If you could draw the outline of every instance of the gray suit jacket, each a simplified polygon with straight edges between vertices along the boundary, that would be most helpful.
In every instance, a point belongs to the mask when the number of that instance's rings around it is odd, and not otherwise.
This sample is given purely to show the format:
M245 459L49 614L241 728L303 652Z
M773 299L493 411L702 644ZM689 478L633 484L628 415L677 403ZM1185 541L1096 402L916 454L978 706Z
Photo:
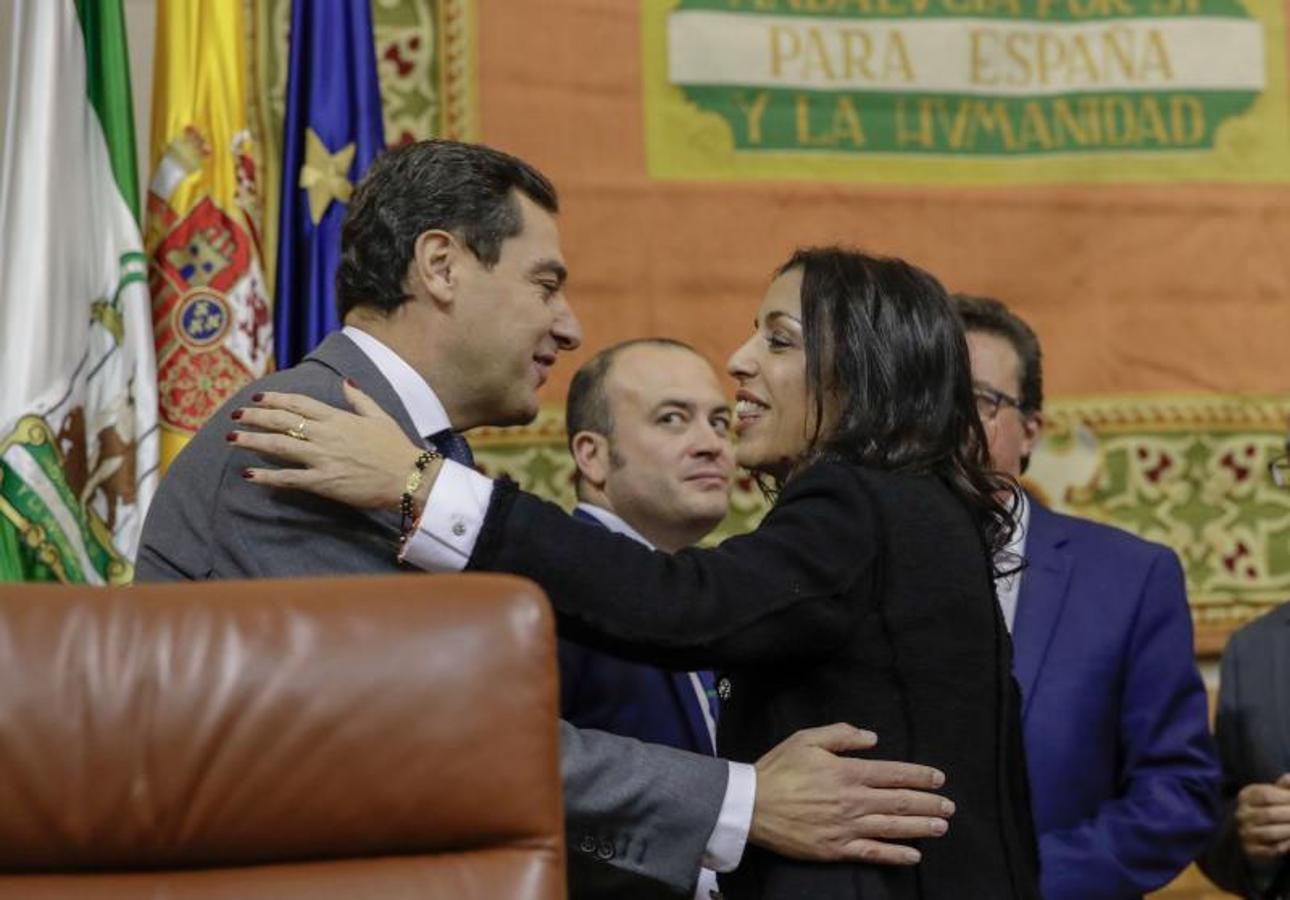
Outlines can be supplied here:
M1290 898L1290 862L1283 856L1279 864L1259 871L1250 869L1241 850L1234 816L1235 799L1241 788L1252 783L1271 783L1290 770L1290 602L1279 607L1240 629L1230 639L1222 656L1216 736L1223 773L1223 789L1226 806L1223 823L1199 864L1218 885L1248 898Z
M224 435L235 426L228 414L250 403L251 394L266 390L302 393L336 406L345 406L340 382L351 377L416 441L421 440L394 389L362 351L344 335L335 332L298 366L269 375L244 388L210 419L169 468L149 509L136 562L136 580L151 581L313 576L397 572L396 549L400 523L397 513L359 511L303 492L273 491L243 480L242 469L265 461L226 442ZM663 881L679 892L693 890L702 855L724 797L728 768L724 761L593 731L581 731L561 722L562 764L570 851L596 858L625 872Z

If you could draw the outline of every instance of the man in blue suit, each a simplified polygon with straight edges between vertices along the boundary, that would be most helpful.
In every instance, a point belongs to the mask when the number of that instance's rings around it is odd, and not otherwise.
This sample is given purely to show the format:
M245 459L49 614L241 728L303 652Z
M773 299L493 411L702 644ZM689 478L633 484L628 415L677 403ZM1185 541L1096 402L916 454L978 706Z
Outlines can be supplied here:
M600 352L576 373L568 393L566 419L570 450L576 464L578 505L574 515L663 551L674 552L702 540L726 515L735 467L731 439L732 409L711 366L691 348L673 340L652 338L626 342ZM674 672L628 661L562 639L559 649L562 716L573 724L714 756L717 702L711 672ZM715 877L706 868L701 874L694 896L707 900L716 889ZM634 896L649 895L651 886L640 884L630 889Z
M1208 726L1205 690L1195 664L1192 629L1181 566L1175 552L1112 527L1052 512L1025 494L1015 515L1019 524L1010 551L1025 565L996 583L999 600L1014 642L1014 671L1023 695L1023 728L1041 862L1044 900L1130 900L1169 883L1200 852L1216 823L1219 774ZM965 324L978 403L995 468L1019 478L1043 429L1041 352L1033 330L996 300L956 297Z

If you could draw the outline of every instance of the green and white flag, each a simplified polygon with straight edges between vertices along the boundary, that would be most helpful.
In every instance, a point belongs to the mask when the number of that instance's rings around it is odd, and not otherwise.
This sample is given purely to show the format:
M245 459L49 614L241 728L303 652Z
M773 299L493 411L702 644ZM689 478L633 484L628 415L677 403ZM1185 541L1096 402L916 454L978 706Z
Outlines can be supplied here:
M142 521L158 478L157 397L146 264L135 214L138 200L128 67L121 0L0 0L0 275L0 580L53 580L95 584L128 582Z

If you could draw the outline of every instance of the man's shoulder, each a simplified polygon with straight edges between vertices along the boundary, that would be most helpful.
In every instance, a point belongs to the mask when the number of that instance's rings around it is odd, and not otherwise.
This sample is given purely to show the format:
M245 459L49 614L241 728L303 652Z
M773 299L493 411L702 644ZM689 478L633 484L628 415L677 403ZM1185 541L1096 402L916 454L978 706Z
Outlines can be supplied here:
M342 377L332 369L312 359L307 359L296 366L269 374L249 385L239 393L242 405L248 405L253 394L269 391L301 394L334 405L347 406L342 389Z
M1162 558L1177 559L1177 553L1167 545L1153 541L1114 525L1055 511L1036 502L1032 499L1033 518L1050 520L1046 524L1061 533L1070 552L1080 556L1095 556L1104 563L1113 563L1124 566L1150 566Z
M314 396L326 392L341 396L341 385L342 377L336 371L311 356L295 366L270 373L249 384L239 392L239 396L247 397L260 391L272 391L302 393Z
M1290 645L1290 602L1285 602L1247 623L1233 633L1229 639L1225 653L1246 652L1254 645L1264 645L1270 642L1286 642Z
M269 373L254 380L243 387L224 404L223 411L250 404L253 394L268 391L297 393L332 402L343 400L342 379L366 359L358 349L344 334L334 333L326 338L323 343L296 365Z
M255 394L266 391L302 393L323 401L337 404L343 402L340 378L326 366L307 359L299 365L268 374L245 385L213 412L177 455L162 480L152 506L161 509L181 499L196 500L203 503L210 502L205 495L218 492L226 470L234 456L234 447L226 441L226 434L237 426L231 415L236 409L251 405Z
M253 405L253 395L267 391L301 393L335 405L343 400L339 378L329 379L324 376L334 374L323 366L306 362L294 367L269 374L246 384L208 416L202 427L194 434L174 460L162 482L159 496L163 496L168 482L172 481L171 472L181 472L188 478L190 466L198 466L205 471L216 461L222 462L230 458L232 447L226 442L226 434L237 426L231 416L235 410Z

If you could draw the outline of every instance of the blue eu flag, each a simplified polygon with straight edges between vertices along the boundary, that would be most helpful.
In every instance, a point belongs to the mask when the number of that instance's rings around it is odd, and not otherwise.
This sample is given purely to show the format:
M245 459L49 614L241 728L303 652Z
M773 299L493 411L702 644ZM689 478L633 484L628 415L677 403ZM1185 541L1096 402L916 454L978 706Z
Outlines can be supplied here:
M334 280L339 259L341 223L353 185L384 147L381 101L375 56L370 4L365 0L293 0L291 24L276 287L274 342L278 369L297 364L329 332L340 326L336 310Z

